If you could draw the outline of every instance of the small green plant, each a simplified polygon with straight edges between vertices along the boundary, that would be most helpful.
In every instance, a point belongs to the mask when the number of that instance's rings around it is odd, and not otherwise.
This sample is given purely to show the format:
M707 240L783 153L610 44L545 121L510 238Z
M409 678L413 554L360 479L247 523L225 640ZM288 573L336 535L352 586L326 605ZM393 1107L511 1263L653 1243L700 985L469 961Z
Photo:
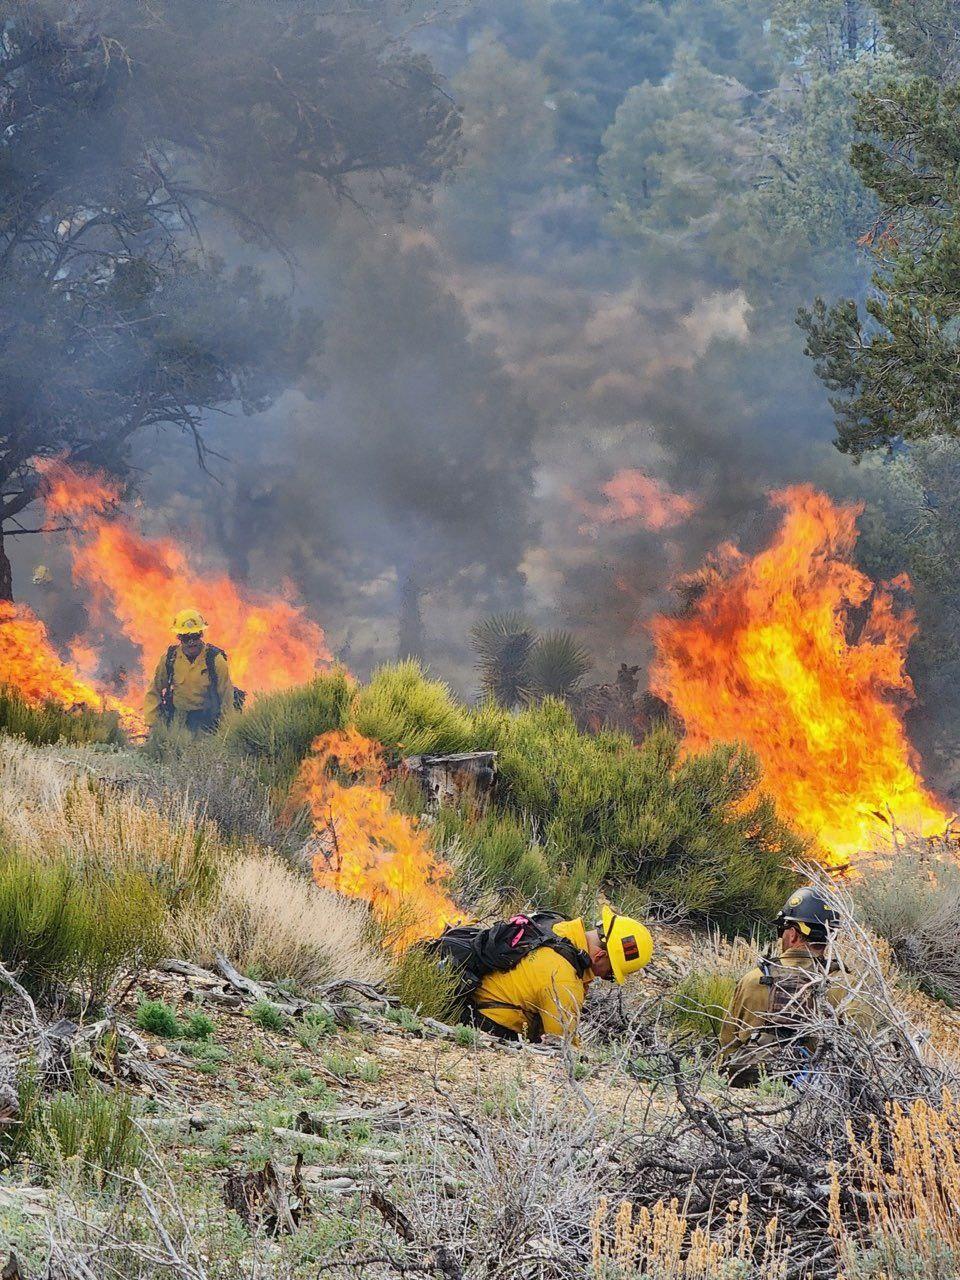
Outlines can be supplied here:
M186 1022L183 1033L188 1040L201 1041L208 1041L213 1037L215 1030L215 1024L207 1015L199 1012L190 1015Z
M180 1023L173 1008L161 1000L150 1000L141 997L138 1003L135 1020L138 1028L152 1034L169 1038L174 1038L185 1034L185 1029Z
M254 1023L263 1030L278 1032L283 1031L288 1023L287 1017L280 1008L269 1000L261 999L252 1006L249 1012L249 1016Z
M324 1009L317 1008L306 1010L302 1020L302 1025L316 1032L321 1036L330 1034L336 1029L336 1023L332 1014Z
M695 969L684 977L674 991L669 1011L672 1022L678 1029L711 1041L717 1041L727 1011L730 1005L737 982L732 976L705 969Z
M181 1043L179 1047L181 1052L200 1063L207 1064L218 1064L228 1061L232 1056L229 1050L209 1040L188 1040Z
M356 1078L367 1083L378 1083L382 1074L379 1064L374 1059L367 1059L360 1064L356 1071Z
M773 1076L762 1073L756 1087L757 1092L760 1097L771 1100L782 1100L792 1094L790 1082L782 1077Z
M340 1053L334 1052L324 1056L323 1063L327 1071L337 1079L341 1081L346 1081L354 1077L357 1071L356 1059Z
M35 1068L31 1065L21 1069L17 1080L21 1123L0 1132L0 1155L11 1161L27 1159L34 1165L45 1182L51 1183L69 1178L78 1182L102 1187L113 1179L124 1175L139 1165L143 1156L142 1140L134 1119L132 1097L124 1091L105 1092L92 1078L87 1068L78 1062L73 1069L73 1088L47 1097L43 1094Z
M670 1065L663 1059L641 1055L630 1060L627 1065L627 1072L633 1078L644 1084L658 1086L666 1082L670 1075Z
M478 1038L476 1030L472 1027L467 1025L461 1025L456 1028L454 1038L457 1045L464 1047L472 1047L478 1043Z
M457 1015L456 996L459 984L455 973L440 966L420 946L414 946L403 952L396 962L390 984L393 991L399 998L402 1004L415 1013L447 1023L455 1020Z
M404 1006L388 1009L386 1014L387 1020L406 1032L413 1033L420 1033L423 1029L423 1023L412 1010Z

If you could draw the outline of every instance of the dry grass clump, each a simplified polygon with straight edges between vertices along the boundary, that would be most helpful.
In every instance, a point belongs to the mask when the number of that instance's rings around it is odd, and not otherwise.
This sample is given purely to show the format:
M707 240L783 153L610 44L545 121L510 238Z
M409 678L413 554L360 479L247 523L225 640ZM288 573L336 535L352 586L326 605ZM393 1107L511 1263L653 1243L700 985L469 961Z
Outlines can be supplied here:
M389 963L369 939L368 913L362 905L323 890L270 855L241 854L228 866L211 900L180 912L170 925L170 945L176 955L210 967L218 951L224 953L238 969L271 980L289 980L306 993L334 978L348 978L377 983L387 976Z
M188 797L171 799L163 806L94 779L75 776L62 788L48 778L45 803L24 804L15 792L0 797L0 830L14 847L33 856L91 864L120 873L142 872L153 880L171 906L209 890L218 868L230 855L214 824L198 816ZM32 772L41 777L48 767L41 763Z
M905 1275L939 1278L956 1277L960 1268L960 1134L960 1102L946 1089L938 1106L919 1098L908 1106L892 1104L883 1126L875 1122L866 1141L852 1141L850 1157L842 1178L834 1168L831 1197L831 1231L842 1259L841 1280L859 1280L867 1275L878 1280L896 1280ZM846 1201L852 1201L860 1230L853 1234L843 1212ZM860 1194L851 1197L847 1185L853 1184Z
M65 759L62 753L31 746L22 741L0 734L0 815L14 814L22 809L33 810L59 805L65 792L75 784L78 772L84 767L82 763L73 764Z
M786 1280L788 1263L787 1246L776 1217L771 1217L759 1238L750 1223L748 1202L746 1197L693 1224L676 1199L635 1210L630 1201L623 1201L612 1215L607 1200L600 1200L591 1220L593 1252L593 1276L598 1280L631 1280L635 1277L668 1277L672 1280L712 1280L728 1276L742 1280Z
M894 857L881 860L866 869L852 887L852 895L861 918L870 929L889 943L900 968L914 977L926 993L960 1007L960 951L956 944L960 931L960 869L954 861L931 857L925 846L915 843L900 849Z

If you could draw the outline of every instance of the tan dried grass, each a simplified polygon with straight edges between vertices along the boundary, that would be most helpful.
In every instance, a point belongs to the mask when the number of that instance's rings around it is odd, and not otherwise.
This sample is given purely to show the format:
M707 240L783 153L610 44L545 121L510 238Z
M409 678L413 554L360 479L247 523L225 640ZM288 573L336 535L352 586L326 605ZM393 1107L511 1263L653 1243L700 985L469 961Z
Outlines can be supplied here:
M369 915L364 906L323 890L270 855L243 854L228 867L211 901L180 913L171 925L169 939L174 954L206 967L214 965L217 951L223 952L237 968L271 980L289 980L307 994L331 979L349 978L367 982L381 982L388 974L390 963L369 937Z
M10 743L0 743L0 835L7 846L31 857L88 863L120 873L143 872L153 879L172 908L193 896L210 890L220 865L225 865L233 855L213 823L200 817L187 796L160 805L130 792L115 781L94 777L83 765L29 749L10 749Z
M860 1224L858 1239L868 1240L875 1280L897 1280L904 1257L912 1260L913 1274L936 1277L960 1263L960 1216L956 1213L960 1197L960 1102L946 1089L937 1107L920 1098L907 1107L895 1103L889 1110L885 1127L875 1123L869 1138L861 1142L851 1137L851 1153L843 1178L859 1186ZM851 1235L841 1216L841 1172L834 1168L831 1199L831 1231L843 1261L839 1280L860 1280L863 1248Z
M597 1280L633 1280L642 1276L669 1277L673 1280L714 1280L721 1276L749 1277L753 1280L785 1280L789 1239L784 1239L775 1216L768 1221L761 1236L749 1224L749 1204L746 1197L729 1205L724 1213L719 1210L706 1222L691 1223L677 1200L661 1201L649 1209L643 1206L637 1211L629 1201L622 1202L612 1214L607 1201L601 1200L592 1217L593 1275Z

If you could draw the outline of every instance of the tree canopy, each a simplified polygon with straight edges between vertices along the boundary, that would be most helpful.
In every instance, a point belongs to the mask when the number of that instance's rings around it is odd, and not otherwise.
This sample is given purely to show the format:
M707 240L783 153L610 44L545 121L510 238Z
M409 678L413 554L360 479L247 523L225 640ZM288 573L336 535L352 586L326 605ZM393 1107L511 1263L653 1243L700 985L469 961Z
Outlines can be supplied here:
M902 59L898 71L861 93L854 121L861 135L851 150L851 163L867 189L874 193L880 212L863 237L874 258L871 294L862 303L848 297L830 305L820 297L798 317L820 377L833 394L839 449L853 456L941 434L960 435L960 201L956 175L960 153L960 87L956 79L960 19L955 6L936 0L921 0L916 5L879 4L892 44Z
M0 599L12 593L2 534L26 529L19 518L38 493L37 458L58 455L125 473L130 439L145 427L176 427L191 433L202 461L204 414L231 406L255 413L292 382L320 345L317 323L274 292L247 266L227 272L220 259L203 251L201 228L214 214L261 243L280 243L286 210L313 185L357 201L359 184L399 202L435 180L457 153L458 115L424 58L410 54L385 25L386 6L370 5L363 22L340 26L320 3L193 0L5 0L0 13Z

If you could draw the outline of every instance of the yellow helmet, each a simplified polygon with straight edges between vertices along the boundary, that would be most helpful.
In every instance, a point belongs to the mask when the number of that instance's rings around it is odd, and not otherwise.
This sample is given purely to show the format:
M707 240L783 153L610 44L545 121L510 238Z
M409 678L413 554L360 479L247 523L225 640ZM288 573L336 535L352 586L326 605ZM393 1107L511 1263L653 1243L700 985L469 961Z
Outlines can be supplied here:
M610 960L612 972L616 981L622 984L628 975L646 966L653 955L653 941L649 930L640 922L627 916L619 915L605 904L602 908L601 928L605 947Z
M201 613L195 608L188 608L178 612L173 621L173 632L178 635L201 633L206 629L207 624Z

